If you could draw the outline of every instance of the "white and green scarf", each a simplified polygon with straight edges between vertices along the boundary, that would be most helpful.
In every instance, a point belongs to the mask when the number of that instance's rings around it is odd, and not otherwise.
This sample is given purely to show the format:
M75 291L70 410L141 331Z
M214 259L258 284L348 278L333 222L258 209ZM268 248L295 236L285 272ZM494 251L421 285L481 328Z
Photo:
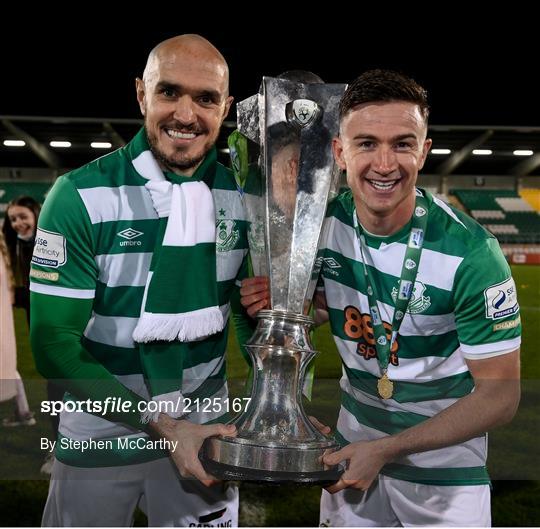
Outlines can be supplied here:
M216 160L215 150L211 152L192 177L184 177L167 173L167 179L150 151L146 149L132 161L138 173L149 180L145 186L151 196L153 205L160 219L156 243L146 284L139 321L133 333L133 339L139 343L141 363L152 394L152 399L156 401L171 401L176 405L176 409L167 413L173 417L182 416L182 358L184 350L183 343L203 339L222 330L225 324L218 302L215 243L216 226L213 196L206 182L212 186ZM143 421L156 420L159 413L148 413L143 416Z

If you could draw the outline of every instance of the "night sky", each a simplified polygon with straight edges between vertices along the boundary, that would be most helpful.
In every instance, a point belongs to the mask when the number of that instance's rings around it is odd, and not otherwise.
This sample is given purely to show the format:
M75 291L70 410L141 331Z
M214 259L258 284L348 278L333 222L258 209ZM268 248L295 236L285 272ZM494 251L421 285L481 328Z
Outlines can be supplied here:
M397 22L389 25L384 15L353 14L345 9L336 19L348 20L348 27L339 28L337 21L327 21L324 11L310 12L302 18L285 12L273 26L259 25L260 15L251 23L241 23L232 11L223 16L213 12L211 24L207 12L212 10L209 4L201 4L199 15L181 16L182 10L170 11L170 3L144 4L134 12L135 22L110 21L108 13L74 6L65 23L53 14L32 13L34 24L29 26L27 14L4 18L0 44L3 51L0 115L23 115L137 118L139 114L135 99L134 78L142 73L149 50L163 39L185 32L200 33L214 43L228 59L231 75L231 93L238 101L258 91L262 75L274 76L288 69L306 69L315 72L328 82L349 82L366 69L377 67L396 69L412 76L428 90L432 109L431 123L454 125L501 125L540 126L538 45L535 27L526 28L535 21L525 14L515 21L503 14L499 28L490 20L471 21L467 15L446 21L450 4L429 22L400 21L400 13L394 13ZM153 7L162 11L160 17L150 16ZM410 13L411 6L403 4L403 9ZM388 11L395 9L388 3Z

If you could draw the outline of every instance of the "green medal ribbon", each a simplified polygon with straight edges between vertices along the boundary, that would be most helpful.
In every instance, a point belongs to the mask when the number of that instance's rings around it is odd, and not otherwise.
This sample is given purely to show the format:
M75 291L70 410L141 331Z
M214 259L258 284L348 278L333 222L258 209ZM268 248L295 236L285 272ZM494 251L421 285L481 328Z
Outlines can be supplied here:
M356 214L356 208L353 212L353 220L356 232L359 240L367 289L369 307L374 330L375 344L378 360L382 375L377 384L379 395L384 399L392 398L393 391L393 383L388 377L387 373L392 347L396 339L413 293L414 285L418 271L428 217L428 204L426 198L417 189L416 194L415 208L412 219L410 233L402 266L398 290L395 302L395 308L391 326L391 335L389 340L380 313L377 300L381 298L376 289L376 284L369 269L366 265L367 244Z

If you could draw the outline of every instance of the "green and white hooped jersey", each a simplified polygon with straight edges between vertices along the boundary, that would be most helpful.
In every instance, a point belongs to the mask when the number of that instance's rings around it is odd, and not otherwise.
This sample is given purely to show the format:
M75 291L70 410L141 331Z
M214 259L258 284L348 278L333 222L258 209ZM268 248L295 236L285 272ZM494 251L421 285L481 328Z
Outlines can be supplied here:
M464 358L485 357L492 353L516 349L520 344L521 325L515 287L509 267L495 238L471 218L424 191L429 205L428 224L412 298L391 352L388 375L395 385L392 399L382 400L377 393L377 381L381 374L376 351L360 248L353 220L355 208L351 191L344 192L330 205L327 217L326 235L322 250L322 281L329 311L331 328L343 362L342 395L337 435L343 444L361 440L371 440L400 432L431 417L471 392L474 384ZM384 467L382 473L391 477L422 483L455 485L490 483L486 468L487 434L451 447L410 455ZM369 254L365 257L377 284L379 312L385 327L389 328L394 312L394 304L410 229L409 224L389 238L365 235Z
M92 315L82 338L83 346L127 387L148 400L149 396L143 377L138 348L131 337L141 311L143 295L157 235L158 218L146 187L145 166L149 151L143 128L128 145L58 179L46 200L40 219L31 273L31 290L45 295L94 300ZM215 167L213 193L216 218L216 258L219 304L226 322L230 311L229 299L236 283L242 279L247 269L247 241L242 199L230 170L215 161L215 149L208 154ZM228 324L223 331L208 338L188 344L189 353L184 361L182 394L192 399L226 397L225 358L228 330ZM142 433L92 414L62 412L59 435L74 440L99 439L115 439L121 437L147 437ZM165 452L134 449L133 453L110 459L96 451L94 466L136 463L163 456ZM197 406L200 411L191 413L189 420L202 423L216 420L223 412L202 411L202 406ZM77 465L77 453L60 452L56 453L65 463ZM89 452L84 455L84 466L93 466ZM179 265L179 273L190 273Z

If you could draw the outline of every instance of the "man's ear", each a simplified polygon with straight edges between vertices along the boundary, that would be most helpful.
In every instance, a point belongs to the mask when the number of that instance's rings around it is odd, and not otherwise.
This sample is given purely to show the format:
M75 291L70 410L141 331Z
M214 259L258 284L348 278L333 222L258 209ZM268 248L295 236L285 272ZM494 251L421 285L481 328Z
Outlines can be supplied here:
M340 169L344 171L346 170L346 163L343 154L343 145L342 141L340 137L335 137L332 141L332 148L335 160Z
M234 98L233 96L229 96L226 98L223 116L223 120L228 116L231 106L234 100Z
M424 141L424 143L422 149L422 154L419 165L419 169L420 171L423 167L425 163L428 154L431 148L432 144L432 139L428 138Z
M146 110L146 102L145 97L146 93L144 81L139 78L135 79L137 101L138 101L140 109L142 115L145 116Z

